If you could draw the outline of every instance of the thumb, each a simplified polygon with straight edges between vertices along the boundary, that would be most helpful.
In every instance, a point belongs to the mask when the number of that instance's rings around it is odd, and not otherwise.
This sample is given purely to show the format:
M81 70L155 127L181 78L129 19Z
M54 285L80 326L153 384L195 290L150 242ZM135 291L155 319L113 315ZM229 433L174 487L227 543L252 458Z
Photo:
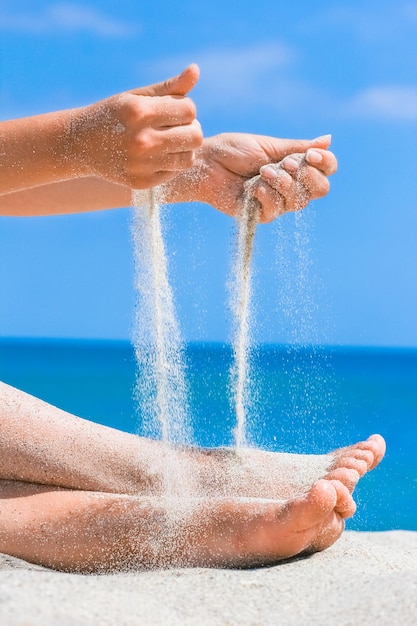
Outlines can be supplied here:
M132 90L129 92L136 95L155 96L165 96L169 95L178 96L185 96L196 84L199 78L200 71L197 64L191 64L178 75L167 79L165 81L144 87Z
M287 156L293 153L304 153L310 148L316 147L321 149L325 149L329 148L331 141L331 135L324 135L311 140L297 139L276 139L266 138L265 146L263 146L264 150L273 161L278 161Z

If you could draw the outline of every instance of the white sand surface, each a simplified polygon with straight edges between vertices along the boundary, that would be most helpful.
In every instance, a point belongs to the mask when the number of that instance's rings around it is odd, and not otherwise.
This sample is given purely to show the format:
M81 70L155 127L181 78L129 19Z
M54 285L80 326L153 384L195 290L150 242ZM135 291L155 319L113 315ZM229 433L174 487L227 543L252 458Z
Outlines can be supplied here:
M301 559L296 559L268 568L246 570L182 569L99 576L86 576L53 572L4 555L0 555L0 626L7 626L146 626L207 625L238 626L337 625L417 626L417 532L397 531L378 533L346 532L334 546L325 552Z

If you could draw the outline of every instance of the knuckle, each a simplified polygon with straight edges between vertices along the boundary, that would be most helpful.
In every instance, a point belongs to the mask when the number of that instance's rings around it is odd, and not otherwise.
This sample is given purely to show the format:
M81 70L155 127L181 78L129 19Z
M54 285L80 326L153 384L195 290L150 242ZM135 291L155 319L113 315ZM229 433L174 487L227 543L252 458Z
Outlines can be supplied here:
M197 114L196 106L191 98L185 97L182 101L183 108L185 113L188 117L190 121L195 119Z
M133 154L140 153L146 153L151 152L154 147L154 143L153 138L151 133L144 130L140 132L136 133L131 143L130 151L129 152Z
M172 84L172 80L169 78L168 78L159 83L159 92L162 94L168 94L171 92Z
M123 106L124 109L128 118L132 119L145 115L147 108L146 98L144 96L136 95L132 95L128 94L124 99Z
M129 103L128 118L133 127L141 127L149 124L149 123L155 116L155 108L153 98L142 96L135 96L133 100Z

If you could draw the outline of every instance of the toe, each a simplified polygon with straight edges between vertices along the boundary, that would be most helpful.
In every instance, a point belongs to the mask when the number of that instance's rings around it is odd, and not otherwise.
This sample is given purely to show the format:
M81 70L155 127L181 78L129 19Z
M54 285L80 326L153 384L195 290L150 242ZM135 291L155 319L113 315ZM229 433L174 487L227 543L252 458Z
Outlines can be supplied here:
M352 493L356 486L362 474L358 472L354 467L350 468L345 467L341 468L337 468L331 471L326 475L326 479L331 480L336 480L340 482L347 487L348 491Z
M386 451L386 443L383 437L379 434L375 434L368 438L366 442L372 451L374 456L374 460L372 464L369 469L373 469L380 463L384 456Z
M356 506L347 487L337 480L324 480L322 479L313 486L310 497L322 503L321 514L315 517L316 524L314 528L314 533L309 544L302 551L303 554L309 554L326 549L332 545L340 536L343 532L345 525L345 518L350 517L355 511Z
M332 469L343 468L348 468L355 469L362 476L367 472L374 461L374 454L369 450L363 450L359 448L347 448L337 455L336 455L332 464Z
M366 440L347 447L336 450L333 454L334 456L332 464L332 467L350 466L351 462L350 459L355 459L366 462L368 472L373 469L380 463L385 453L386 447L385 441L380 435L376 434L371 436Z
M353 516L356 511L356 504L353 499L351 494L347 486L338 480L331 480L332 484L337 494L337 500L335 505L334 510L341 518L345 519L349 517Z
M294 498L281 505L264 510L261 517L255 516L245 528L243 543L259 554L263 554L263 563L276 561L292 557L308 549L313 545L316 538L323 528L334 515L334 509L338 500L338 490L332 481L320 479L302 496Z

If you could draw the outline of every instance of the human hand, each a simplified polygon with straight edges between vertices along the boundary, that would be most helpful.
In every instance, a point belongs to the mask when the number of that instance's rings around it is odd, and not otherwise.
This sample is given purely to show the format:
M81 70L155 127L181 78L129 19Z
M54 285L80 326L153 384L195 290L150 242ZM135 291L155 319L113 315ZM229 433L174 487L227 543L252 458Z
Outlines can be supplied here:
M222 212L234 216L239 213L242 198L249 185L251 194L260 202L259 222L268 222L284 212L304 208L310 200L321 197L330 191L328 177L337 170L337 162L335 156L328 149L331 139L329 135L312 140L300 140L278 139L266 136L236 133L227 133L205 139L199 151L195 166L169 183L167 194L171 201L192 200L207 202ZM182 197L187 193L193 193L193 197Z
M203 138L200 124L197 120L195 104L186 95L195 85L199 77L199 68L195 65L191 65L179 75L160 83L122 93L74 111L71 117L68 144L71 153L68 158L78 165L78 172L84 175L94 175L136 189L148 188L166 181L192 166L194 161L194 151L201 145Z

